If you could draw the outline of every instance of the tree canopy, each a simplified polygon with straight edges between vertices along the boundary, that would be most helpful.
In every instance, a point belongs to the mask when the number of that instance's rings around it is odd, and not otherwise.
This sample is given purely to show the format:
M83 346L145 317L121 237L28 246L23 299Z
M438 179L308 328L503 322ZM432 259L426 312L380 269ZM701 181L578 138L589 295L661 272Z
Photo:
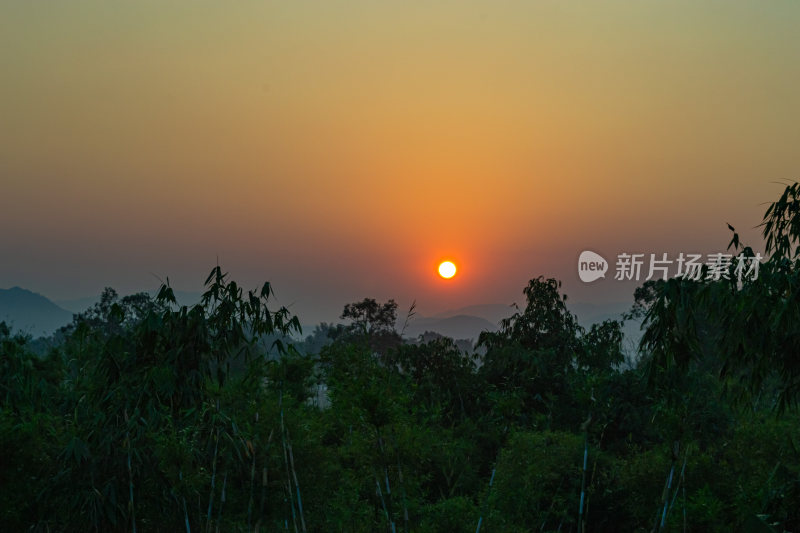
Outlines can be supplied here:
M524 305L502 322L498 332L481 334L478 351L464 351L454 340L431 334L407 343L396 330L397 303L368 299L344 305L341 325L322 324L300 344L300 321L284 308L273 308L271 284L246 292L216 266L206 280L206 291L197 306L178 306L168 284L154 298L144 294L122 297L109 288L100 302L59 332L44 355L32 349L32 339L0 324L0 531L339 531L343 532L708 531L794 531L800 529L800 417L796 405L800 382L799 189L795 183L767 210L762 227L767 249L756 278L739 280L732 261L726 279L673 279L646 283L635 291L635 304L626 316L583 328L567 307L558 280L535 277L523 288ZM624 320L643 316L644 332L639 354L631 359L622 350ZM749 260L759 257L732 229L731 252Z

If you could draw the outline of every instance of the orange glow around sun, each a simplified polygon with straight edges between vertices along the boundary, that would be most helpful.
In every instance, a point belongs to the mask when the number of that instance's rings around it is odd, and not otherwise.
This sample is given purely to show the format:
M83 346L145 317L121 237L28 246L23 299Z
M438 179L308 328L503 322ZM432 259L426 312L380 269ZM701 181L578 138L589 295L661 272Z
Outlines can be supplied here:
M449 261L444 261L439 265L438 270L439 274L442 278L449 279L453 277L456 273L456 267L454 263Z

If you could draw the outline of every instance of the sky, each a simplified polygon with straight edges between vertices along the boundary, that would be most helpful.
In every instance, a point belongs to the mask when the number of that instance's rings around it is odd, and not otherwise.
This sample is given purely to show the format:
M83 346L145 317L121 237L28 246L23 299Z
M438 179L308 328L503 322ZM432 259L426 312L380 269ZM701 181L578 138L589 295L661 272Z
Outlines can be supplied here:
M800 3L789 1L547 1L333 2L79 1L66 2L1 2L0 20L0 287L21 286L57 300L92 296L108 285L123 293L156 288L162 280L181 290L201 290L206 275L217 263L246 289L271 281L280 304L290 306L304 322L336 319L344 304L367 297L397 300L403 310L415 300L422 315L473 304L523 302L522 287L539 275L559 278L571 299L594 302L628 300L636 284L612 279L618 253L724 252L730 238L726 223L733 224L747 242L761 246L757 226L769 202L800 175ZM598 252L612 264L606 278L587 285L577 278L577 258L584 249ZM448 282L436 276L436 264L445 258L458 264L458 274Z

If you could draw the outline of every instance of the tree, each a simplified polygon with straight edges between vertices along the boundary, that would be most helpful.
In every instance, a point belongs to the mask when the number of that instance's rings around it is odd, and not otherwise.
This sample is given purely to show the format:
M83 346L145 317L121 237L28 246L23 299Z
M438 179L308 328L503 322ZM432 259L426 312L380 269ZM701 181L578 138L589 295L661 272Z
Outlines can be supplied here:
M497 332L485 332L480 335L478 345L487 348L479 374L497 391L498 409L503 415L524 425L535 424L536 416L545 416L544 421L549 424L554 418L554 412L570 405L572 401L565 401L569 396L571 376L576 371L577 355L584 347L580 338L584 331L566 307L566 297L559 294L560 284L557 280L540 277L531 280L524 291L527 301L526 307L501 322L501 329ZM574 415L557 417L560 423L567 423Z
M402 340L395 328L397 317L397 304L392 298L382 305L370 297L358 302L346 304L340 318L352 320L351 324L346 328L348 335L338 337L347 340L358 340L367 342L373 351L380 354L385 354L390 350L400 345Z
M351 329L365 335L382 333L394 331L396 321L397 303L392 299L383 304L379 304L375 299L365 298L364 300L354 303L346 304L340 318L352 320Z
M767 262L760 263L760 255L742 244L734 228L729 225L733 235L729 248L740 254L744 261L758 266L758 277L746 276L741 279L736 270L739 261L733 261L727 273L729 279L691 281L683 279L670 279L654 288L655 295L645 316L642 349L651 356L654 367L667 368L673 365L685 370L692 361L719 361L719 372L722 377L758 396L765 385L773 381L777 384L777 409L795 407L800 396L800 362L796 355L800 350L800 195L800 186L796 183L787 187L779 199L768 207L761 225L766 244Z
M165 285L152 303L142 297L117 303L116 292L106 291L99 305L77 323L60 350L68 364L60 407L64 426L56 444L58 460L37 501L47 503L37 526L58 530L111 531L161 529L212 529L219 525L227 487L226 512L242 521L248 505L244 482L256 463L255 446L268 440L253 423L257 410L268 411L264 402L268 360L259 338L299 331L299 321L284 308L273 311L266 306L272 291L268 283L259 290L245 293L216 266L206 281L207 289L200 303L190 308L177 306L171 289ZM244 360L243 372L231 372L231 361ZM203 512L187 505L202 499L206 501ZM229 477L242 480L238 489L227 485ZM263 450L258 460L265 463L268 459Z

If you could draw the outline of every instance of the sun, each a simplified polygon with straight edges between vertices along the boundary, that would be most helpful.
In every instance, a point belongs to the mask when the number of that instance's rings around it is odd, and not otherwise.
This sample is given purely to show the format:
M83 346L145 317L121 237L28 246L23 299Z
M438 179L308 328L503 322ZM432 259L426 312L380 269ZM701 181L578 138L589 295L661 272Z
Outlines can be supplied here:
M456 267L454 263L449 261L444 261L439 265L438 270L439 275L443 278L448 279L452 278L456 273Z

